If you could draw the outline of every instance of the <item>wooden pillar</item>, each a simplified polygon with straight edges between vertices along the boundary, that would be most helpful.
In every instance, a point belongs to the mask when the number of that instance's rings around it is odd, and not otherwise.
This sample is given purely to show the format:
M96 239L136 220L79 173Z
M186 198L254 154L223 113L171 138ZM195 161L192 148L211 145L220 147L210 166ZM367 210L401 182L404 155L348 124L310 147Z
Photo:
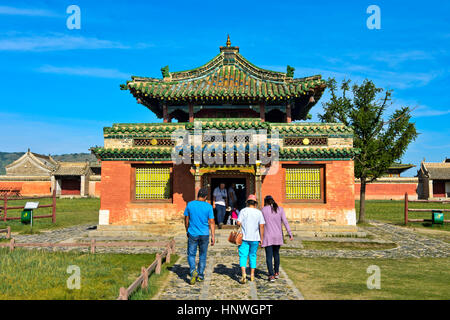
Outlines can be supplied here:
M188 105L189 111L189 122L193 122L194 120L194 112L193 103L191 102L190 101Z
M167 105L164 101L163 106L163 122L165 123L169 122L168 109Z
M286 121L287 123L291 123L291 104L289 101L286 106Z
M260 118L262 122L265 122L265 103L264 101L260 103Z
M405 193L404 204L404 224L407 225L408 223L408 193Z

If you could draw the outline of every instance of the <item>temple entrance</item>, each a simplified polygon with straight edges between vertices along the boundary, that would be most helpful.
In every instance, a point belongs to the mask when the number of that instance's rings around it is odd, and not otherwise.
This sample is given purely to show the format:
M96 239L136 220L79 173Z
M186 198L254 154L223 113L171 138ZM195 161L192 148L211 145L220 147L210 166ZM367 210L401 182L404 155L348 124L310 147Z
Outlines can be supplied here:
M218 178L211 178L210 198L212 201L213 192L218 186L219 188L220 183L225 183L225 187L227 191L235 183L235 191L237 198L237 208L240 209L245 206L245 201L248 194L247 192L248 188L246 178L235 178L222 177Z
M249 194L255 193L255 178L254 174L239 171L235 170L219 170L204 174L202 178L202 186L207 187L209 192L208 201L212 204L212 195L215 188L219 186L223 181L227 190L233 183L236 184L236 193L238 202L236 207L239 209L245 207L245 201ZM215 212L216 219L218 218ZM216 224L218 221L216 220Z

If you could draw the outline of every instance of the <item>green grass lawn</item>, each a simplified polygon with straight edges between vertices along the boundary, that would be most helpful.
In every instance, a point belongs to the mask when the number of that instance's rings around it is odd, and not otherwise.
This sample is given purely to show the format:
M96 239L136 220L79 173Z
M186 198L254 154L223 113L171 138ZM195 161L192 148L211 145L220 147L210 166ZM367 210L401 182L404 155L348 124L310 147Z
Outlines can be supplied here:
M423 299L450 299L450 258L430 258L394 260L384 259L354 259L281 257L281 263L283 268L306 299L331 299L335 300L346 299L392 299L396 300ZM371 265L378 265L381 271L381 289L368 290L367 285L367 279L371 274L367 274L367 268Z
M120 287L127 287L140 275L141 266L148 267L155 259L155 254L88 254L73 252L51 252L36 250L17 249L11 253L6 249L0 249L0 300L25 299L41 299L72 300L87 299L92 300L117 299ZM150 291L146 292L137 292L131 299L150 299L157 291L168 274L166 268L173 265L178 256L172 256L170 264L163 264L161 275L152 275L149 280ZM81 289L67 289L67 279L71 276L67 272L68 265L76 265L80 267L81 281Z
M370 200L366 202L366 219L370 220L371 219L400 225L404 225L404 201L386 200ZM434 209L443 208L450 209L450 203L443 204L441 203L409 203L409 208L419 208ZM429 229L445 231L450 231L450 224L447 223L443 225L435 225L431 226L427 223L409 223L409 227L425 228ZM409 212L409 218L415 219L419 219L423 218L427 219L431 219L431 212ZM355 205L358 218L359 216L359 201L355 201ZM450 212L445 212L444 216L446 220L450 220Z
M35 219L33 222L33 231L55 229L77 225L90 223L95 224L98 222L98 214L100 206L100 198L78 198L71 199L65 198L56 200L56 223L52 224L51 218ZM11 226L12 232L28 233L30 229L30 225L22 225L20 220L8 220L6 223L2 221L3 211L0 215L0 229L6 228L7 225ZM39 208L34 213L34 215L46 215L51 214L53 208ZM22 206L27 201L34 201L32 200L12 200L8 202L8 206ZM20 217L21 210L8 210L8 217ZM40 204L51 204L52 199L39 199Z

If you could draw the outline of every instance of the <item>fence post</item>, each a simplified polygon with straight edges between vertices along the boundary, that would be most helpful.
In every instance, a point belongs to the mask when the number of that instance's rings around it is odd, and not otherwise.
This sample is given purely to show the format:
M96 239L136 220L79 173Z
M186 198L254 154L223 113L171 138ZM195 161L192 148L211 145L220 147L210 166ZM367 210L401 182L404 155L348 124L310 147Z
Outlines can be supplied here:
M144 291L144 289L148 289L148 272L147 268L143 267L141 269L141 273L143 277L143 281L142 282L141 287Z
M7 237L6 235L7 239L9 239L11 238L11 228L9 225L7 228Z
M404 208L404 221L405 219L404 224L407 225L408 223L408 193L405 193Z
M54 224L56 221L56 186L53 191L52 202L52 223Z
M161 254L157 253L156 256L157 264L155 269L155 273L159 275L161 272L161 265L162 261Z
M13 237L10 241L10 252L14 251L15 245L15 240Z
M127 289L126 289L123 287L122 286L119 290L119 300L128 300L128 294Z
M95 253L96 247L96 241L97 240L93 239L91 241L90 249L90 253L93 254Z
M7 193L5 193L4 197L3 216L3 221L6 222L7 220Z
M166 263L170 263L171 255L171 244L169 244L168 243L167 248Z

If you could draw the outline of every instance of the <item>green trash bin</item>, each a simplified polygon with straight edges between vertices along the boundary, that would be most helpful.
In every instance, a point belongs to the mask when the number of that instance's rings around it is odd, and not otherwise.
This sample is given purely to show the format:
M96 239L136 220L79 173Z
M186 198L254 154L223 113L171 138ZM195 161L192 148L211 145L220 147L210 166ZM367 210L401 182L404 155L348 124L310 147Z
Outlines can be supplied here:
M432 210L432 224L443 224L444 222L444 215L442 210Z
M29 224L31 223L32 215L32 210L30 209L26 209L22 211L21 216L21 223L25 224Z

